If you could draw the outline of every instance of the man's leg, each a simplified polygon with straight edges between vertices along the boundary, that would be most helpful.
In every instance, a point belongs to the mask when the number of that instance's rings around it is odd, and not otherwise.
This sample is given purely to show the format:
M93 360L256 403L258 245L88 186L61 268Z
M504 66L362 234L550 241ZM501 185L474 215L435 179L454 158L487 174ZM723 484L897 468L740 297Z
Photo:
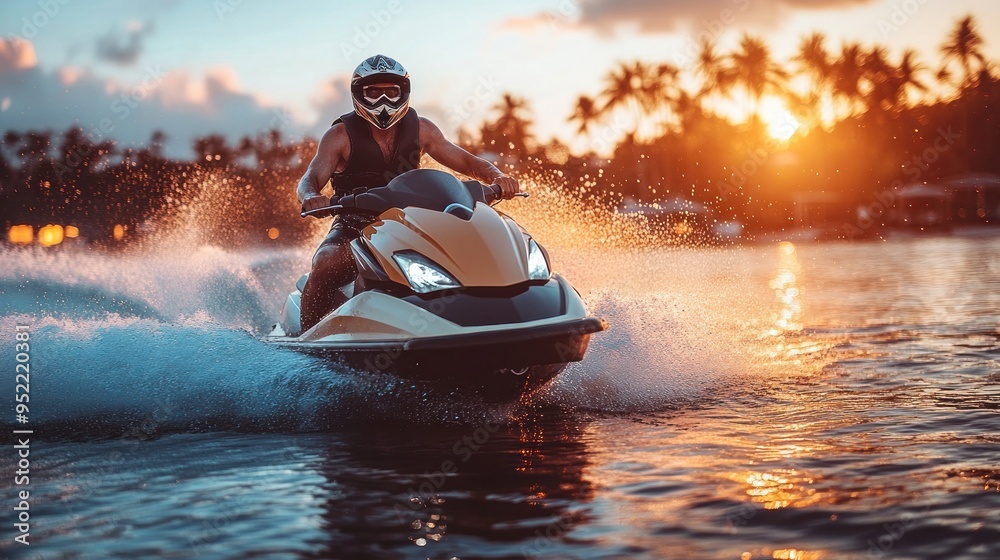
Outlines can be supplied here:
M312 327L337 306L343 303L341 295L337 289L353 280L357 274L349 242L357 235L354 229L336 223L327 237L321 244L314 255L312 270L302 293L300 321L302 333Z

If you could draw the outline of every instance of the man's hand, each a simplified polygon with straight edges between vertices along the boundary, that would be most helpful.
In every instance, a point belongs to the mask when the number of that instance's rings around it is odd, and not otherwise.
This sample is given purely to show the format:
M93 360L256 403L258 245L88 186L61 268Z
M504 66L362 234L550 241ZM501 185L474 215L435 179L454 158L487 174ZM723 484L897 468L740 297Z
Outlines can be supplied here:
M305 199L302 204L302 212L309 212L309 211L327 207L331 205L331 201L328 197L320 195L314 195ZM318 218L329 216L329 212L313 214L312 216Z
M501 199L513 199L516 193L520 192L520 187L516 179L505 175L501 175L494 180L493 184L499 187L501 191Z

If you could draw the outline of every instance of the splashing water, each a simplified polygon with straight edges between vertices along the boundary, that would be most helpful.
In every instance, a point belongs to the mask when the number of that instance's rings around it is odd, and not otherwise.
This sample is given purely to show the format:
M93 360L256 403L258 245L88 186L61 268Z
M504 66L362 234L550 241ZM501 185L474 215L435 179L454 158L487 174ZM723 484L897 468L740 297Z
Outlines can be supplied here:
M230 251L204 242L199 228L225 218L225 205L219 206L220 184L212 183L197 197L176 206L162 231L124 253L106 253L81 247L0 251L0 330L12 333L15 324L31 324L34 355L32 401L37 403L35 421L65 425L70 432L116 419L121 432L206 429L307 430L338 423L404 416L411 420L459 422L484 416L486 407L448 396L432 395L394 378L360 376L316 359L269 347L258 340L268 330L293 282L304 270L327 224L317 221L314 239L303 247ZM765 279L751 276L761 257L745 251L657 246L658 238L646 225L605 209L581 192L571 196L539 179L527 179L525 186L533 197L500 205L547 247L557 269L587 298L594 313L608 320L611 330L594 336L585 362L571 365L539 398L542 403L581 409L624 412L661 409L696 399L712 389L764 368L766 361L755 348L755 337L769 320L773 301Z

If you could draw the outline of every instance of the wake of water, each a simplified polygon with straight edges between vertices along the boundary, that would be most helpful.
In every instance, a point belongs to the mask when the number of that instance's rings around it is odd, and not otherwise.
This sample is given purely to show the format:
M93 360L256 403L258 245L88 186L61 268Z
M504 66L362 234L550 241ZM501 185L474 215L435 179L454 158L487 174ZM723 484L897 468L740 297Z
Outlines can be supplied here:
M32 422L49 423L69 435L149 435L166 431L217 430L313 430L353 422L393 421L462 423L517 414L515 407L498 409L454 395L435 394L390 376L363 376L323 361L270 347L257 339L269 330L284 296L307 265L312 246L279 250L227 251L183 232L168 232L127 253L108 254L79 247L0 251L0 332L13 332L15 323L32 325ZM594 335L586 361L572 365L532 403L584 410L630 412L667 408L698 398L763 367L753 343L756 331L769 320L772 304L765 280L749 276L757 258L744 251L654 249L646 248L606 250L606 245L650 235L616 215L584 207L585 202L557 196L536 183L534 205L507 206L550 251L557 266L588 299L595 314L609 321L611 330ZM2 363L6 371L13 368L12 337L4 337Z

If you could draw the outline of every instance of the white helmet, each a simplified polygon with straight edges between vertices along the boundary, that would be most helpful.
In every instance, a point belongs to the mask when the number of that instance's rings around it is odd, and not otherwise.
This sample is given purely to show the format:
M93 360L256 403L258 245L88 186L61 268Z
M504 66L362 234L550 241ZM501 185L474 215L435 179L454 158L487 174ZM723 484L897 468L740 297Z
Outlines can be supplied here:
M409 109L408 103L410 90L409 76L405 69L394 59L381 55L376 55L365 60L356 68L351 81L351 90L355 112L380 129L388 129L402 119ZM377 87L377 84L392 84L388 87Z

